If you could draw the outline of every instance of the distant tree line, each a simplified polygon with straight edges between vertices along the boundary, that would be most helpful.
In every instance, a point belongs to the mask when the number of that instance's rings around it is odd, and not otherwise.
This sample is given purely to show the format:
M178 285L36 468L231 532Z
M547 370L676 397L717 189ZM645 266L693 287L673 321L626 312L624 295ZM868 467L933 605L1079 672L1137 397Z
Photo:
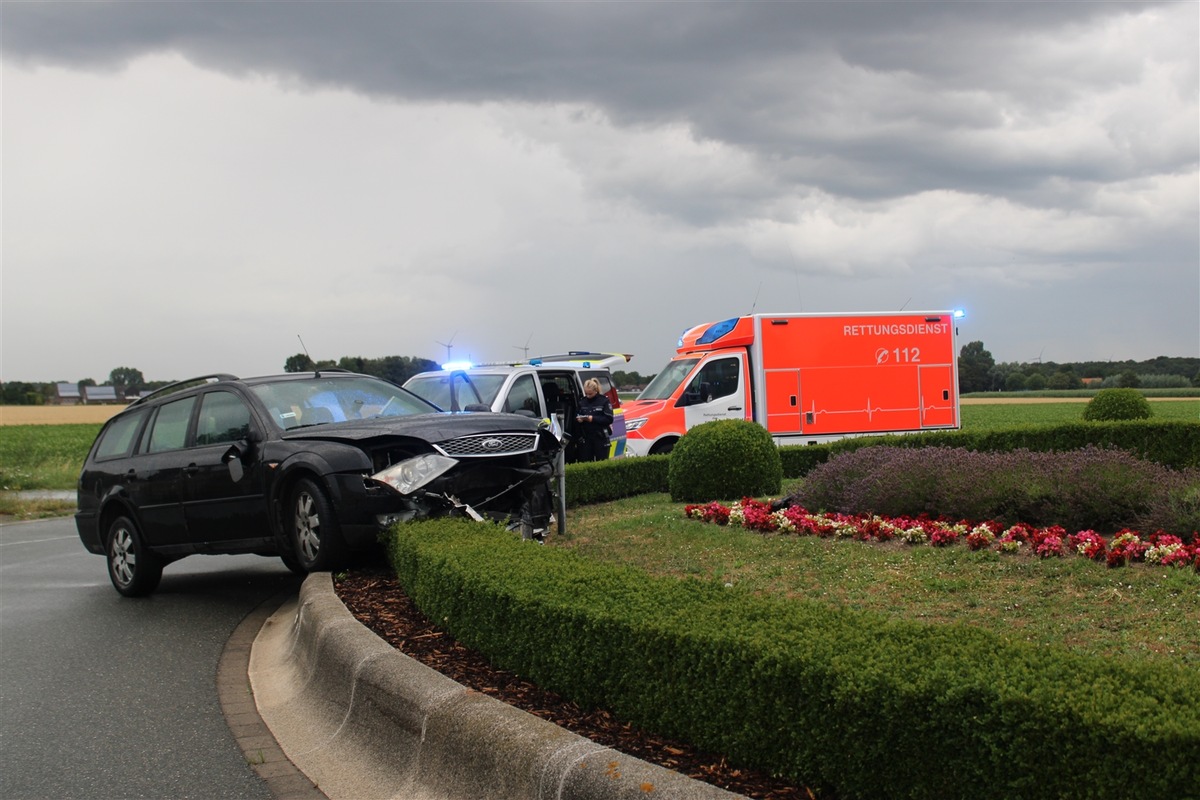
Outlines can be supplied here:
M960 392L1067 390L1089 388L1177 388L1200 386L1200 358L1162 356L1144 361L1030 362L1007 362L997 363L980 340L963 345L958 360Z
M439 369L439 365L434 361L419 357L397 356L387 356L380 358L367 358L360 356L344 356L336 361L330 360L313 361L306 353L298 353L285 360L284 370L289 373L313 371L321 369L337 368L381 378L399 385L418 373Z
M1026 362L1007 362L997 363L981 341L972 341L961 348L958 360L960 392L1063 390L1118 387L1147 388L1177 388L1200 385L1200 358L1160 356L1146 361ZM300 372L331 367L376 376L400 385L417 373L439 369L437 362L420 357L390 356L375 358L344 356L340 359L315 361L303 352L287 358L284 365L285 372ZM57 397L57 381L48 383L12 381L0 384L0 405L37 405L53 403ZM122 397L155 390L172 381L147 381L139 369L124 366L113 369L103 384L88 377L75 383L81 389L87 386L115 386ZM617 387L644 387L656 376L618 370L612 373Z
M98 383L94 378L86 378L73 382L77 389L82 393L85 387L110 386L115 388L119 397L125 398L136 396L142 392L148 392L166 385L172 381L147 381L139 369L123 366L112 369L106 382ZM57 387L59 383L73 383L69 381L37 382L27 382L12 381L0 384L0 404L9 405L41 405L54 403L58 397Z
M640 387L644 388L657 374L643 375L636 371L627 371L615 370L612 372L614 385L619 388L626 387Z

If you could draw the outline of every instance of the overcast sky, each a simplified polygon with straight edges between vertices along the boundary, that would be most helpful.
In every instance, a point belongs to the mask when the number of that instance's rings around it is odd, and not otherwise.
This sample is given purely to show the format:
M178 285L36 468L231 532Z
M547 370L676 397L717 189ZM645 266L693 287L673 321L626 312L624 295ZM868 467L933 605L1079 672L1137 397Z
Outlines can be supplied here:
M998 361L1080 361L1200 355L1200 5L1196 2L380 2L4 2L1 6L3 110L3 380L104 380L115 366L136 367L151 381L220 372L276 373L303 342L314 359L400 355L500 360L569 348L635 353L630 369L656 373L686 327L745 313L966 309L959 344L980 340Z

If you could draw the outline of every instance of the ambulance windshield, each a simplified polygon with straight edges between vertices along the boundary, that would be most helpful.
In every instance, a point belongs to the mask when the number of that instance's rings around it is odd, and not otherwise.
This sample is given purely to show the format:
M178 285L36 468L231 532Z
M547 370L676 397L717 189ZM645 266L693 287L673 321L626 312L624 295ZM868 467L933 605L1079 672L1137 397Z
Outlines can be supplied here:
M696 358L672 360L650 383L638 396L637 400L662 400L671 398L678 387L689 374L700 359Z

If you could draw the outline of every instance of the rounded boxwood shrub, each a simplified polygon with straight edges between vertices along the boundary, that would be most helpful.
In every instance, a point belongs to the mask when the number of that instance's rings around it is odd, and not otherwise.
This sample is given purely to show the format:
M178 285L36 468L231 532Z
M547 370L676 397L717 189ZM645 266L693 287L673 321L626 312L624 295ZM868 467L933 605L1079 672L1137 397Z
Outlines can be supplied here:
M1150 404L1140 391L1132 388L1101 389L1089 402L1083 413L1083 419L1089 421L1105 421L1147 419L1152 416Z
M766 429L756 423L745 420L717 420L693 427L679 440L671 454L668 472L668 483L672 500L678 502L702 502L757 497L779 492L782 482L782 465L779 451Z

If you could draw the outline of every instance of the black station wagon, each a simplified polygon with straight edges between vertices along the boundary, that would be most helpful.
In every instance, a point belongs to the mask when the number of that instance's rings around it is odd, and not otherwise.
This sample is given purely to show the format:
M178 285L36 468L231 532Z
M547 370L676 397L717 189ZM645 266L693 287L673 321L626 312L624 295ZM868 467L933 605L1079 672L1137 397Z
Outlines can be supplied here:
M164 565L187 555L249 553L276 556L296 573L336 569L351 551L374 545L380 532L394 523L435 516L462 515L505 522L528 538L540 538L552 519L552 482L562 443L547 425L522 415L495 413L446 413L403 388L373 377L335 370L241 379L228 375L205 376L169 386L133 403L102 427L79 477L76 523L83 545L92 553L106 555L112 584L123 596L147 595L158 586Z

